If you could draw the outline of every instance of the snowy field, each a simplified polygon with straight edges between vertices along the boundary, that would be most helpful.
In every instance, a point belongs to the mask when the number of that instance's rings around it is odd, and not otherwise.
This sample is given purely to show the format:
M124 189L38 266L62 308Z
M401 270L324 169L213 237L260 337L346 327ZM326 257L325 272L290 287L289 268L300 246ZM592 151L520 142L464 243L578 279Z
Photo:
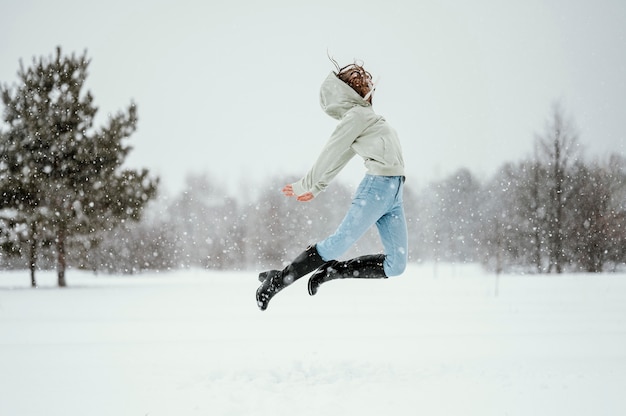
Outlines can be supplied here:
M317 297L308 297L305 278L275 297L265 313L257 309L254 293L258 285L255 273L193 271L125 277L97 277L77 271L68 271L69 289L54 288L54 273L39 273L40 289L30 290L27 271L0 273L0 416L56 415L151 416L218 415L379 415L524 415L626 415L626 275L502 276L499 280L473 266L411 266L402 277L381 281L335 281L321 287Z

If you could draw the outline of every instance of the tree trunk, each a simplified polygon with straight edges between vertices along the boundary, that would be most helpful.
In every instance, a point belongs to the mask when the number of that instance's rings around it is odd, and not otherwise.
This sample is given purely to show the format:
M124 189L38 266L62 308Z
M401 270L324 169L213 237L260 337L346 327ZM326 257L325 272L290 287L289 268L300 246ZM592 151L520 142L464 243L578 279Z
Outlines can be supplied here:
M563 237L563 212L562 208L563 184L564 176L561 164L561 147L559 134L560 130L559 128L554 143L554 163L553 172L555 184L553 204L554 202L555 215L553 222L554 226L552 235L553 239L553 250L554 262L557 274L562 273L563 253L562 241Z
M541 175L539 163L535 163L533 170L533 179L531 191L531 200L534 205L532 216L534 227L533 233L534 243L533 263L538 274L542 274L542 256L541 223L542 219L539 214L539 210L542 204L540 197L540 191Z
M65 231L64 226L60 226L58 231L56 244L57 248L57 263L58 285L60 287L66 287L65 273L66 265L65 240Z
M36 259L36 239L35 232L36 226L33 222L31 225L30 240L29 264L30 275L31 279L31 287L36 288L37 286L35 277Z

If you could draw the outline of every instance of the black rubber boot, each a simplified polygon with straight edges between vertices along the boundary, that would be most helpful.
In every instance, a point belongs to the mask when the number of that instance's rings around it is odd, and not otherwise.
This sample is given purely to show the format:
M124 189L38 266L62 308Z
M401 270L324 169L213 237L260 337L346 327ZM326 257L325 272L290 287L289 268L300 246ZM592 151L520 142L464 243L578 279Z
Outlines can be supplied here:
M331 280L349 278L366 278L370 279L379 278L387 278L383 266L385 255L368 255L359 257L345 261L331 261L326 263L317 271L312 275L308 282L308 291L311 296L316 294L320 285Z
M275 270L260 273L259 278L263 283L257 290L256 294L257 304L261 310L265 310L267 307L271 298L284 288L291 284L295 281L320 267L324 262L318 253L315 246L309 246L306 250L296 257L291 264L281 271Z

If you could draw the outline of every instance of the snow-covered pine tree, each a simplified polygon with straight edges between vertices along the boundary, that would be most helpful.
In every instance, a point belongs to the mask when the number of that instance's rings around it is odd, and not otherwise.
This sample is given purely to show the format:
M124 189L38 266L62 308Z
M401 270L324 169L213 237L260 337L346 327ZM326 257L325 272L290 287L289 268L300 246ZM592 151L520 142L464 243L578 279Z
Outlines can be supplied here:
M150 177L148 171L123 169L122 165L131 148L124 143L136 130L137 108L132 102L127 109L109 117L108 123L102 128L94 128L94 118L98 110L89 91L83 92L90 62L86 52L80 56L63 56L59 46L54 57L33 59L32 66L26 69L21 62L18 73L19 83L13 87L1 86L2 98L5 105L4 120L9 129L2 136L0 192L3 196L1 209L13 209L32 230L27 237L32 241L52 236L57 256L58 286L65 287L66 251L70 243L82 239L86 242L97 237L99 232L128 219L139 220L144 205L156 194L158 179Z

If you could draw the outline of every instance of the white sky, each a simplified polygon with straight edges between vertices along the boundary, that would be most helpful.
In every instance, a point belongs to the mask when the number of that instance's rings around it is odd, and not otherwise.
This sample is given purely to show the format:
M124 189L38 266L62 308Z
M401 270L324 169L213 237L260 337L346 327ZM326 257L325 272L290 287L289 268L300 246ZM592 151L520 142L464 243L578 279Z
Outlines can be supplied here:
M326 56L327 48L342 65L361 58L375 77L382 77L374 101L375 110L386 117L398 131L403 144L409 179L420 185L466 166L479 175L489 175L504 162L520 160L531 153L535 133L542 132L554 101L559 100L576 124L589 157L604 156L612 151L626 155L626 1L618 0L489 1L315 0L140 1L0 0L0 83L15 84L20 58L28 66L34 56L51 56L58 44L66 54L87 52L92 61L87 85L100 109L100 126L106 114L125 108L133 99L137 104L140 119L128 165L148 168L160 175L167 190L178 190L188 172L207 172L229 186L231 195L246 194L267 175L304 175L337 123L321 111L318 101L319 86L332 67ZM362 162L355 159L338 178L349 183L358 182L363 173Z

